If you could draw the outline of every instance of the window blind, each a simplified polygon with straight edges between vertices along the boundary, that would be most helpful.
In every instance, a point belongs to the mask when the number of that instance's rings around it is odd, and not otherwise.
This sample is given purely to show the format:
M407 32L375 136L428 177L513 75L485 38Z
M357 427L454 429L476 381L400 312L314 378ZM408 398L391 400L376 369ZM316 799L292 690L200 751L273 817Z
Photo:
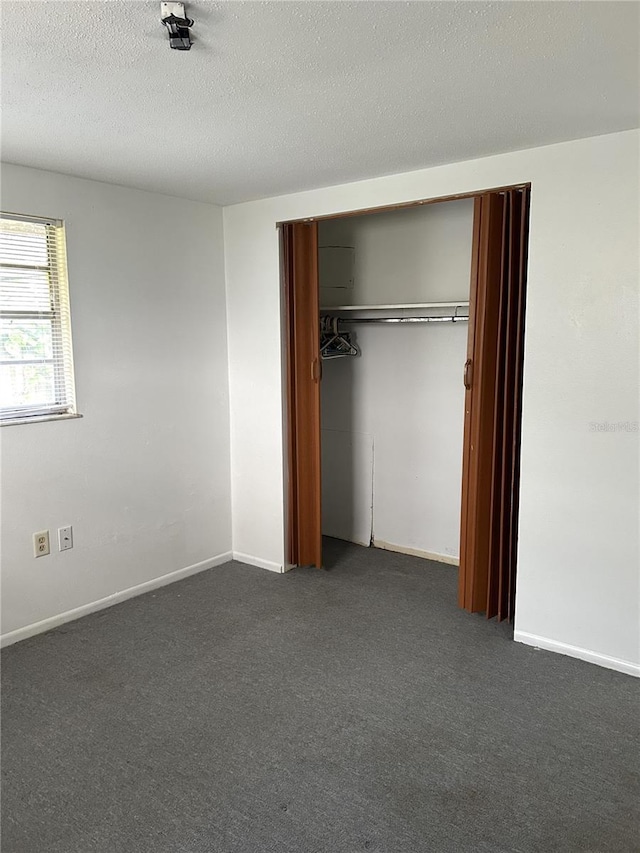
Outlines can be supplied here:
M1 213L0 218L0 421L26 420L37 417L75 413L75 396L64 226L62 221Z

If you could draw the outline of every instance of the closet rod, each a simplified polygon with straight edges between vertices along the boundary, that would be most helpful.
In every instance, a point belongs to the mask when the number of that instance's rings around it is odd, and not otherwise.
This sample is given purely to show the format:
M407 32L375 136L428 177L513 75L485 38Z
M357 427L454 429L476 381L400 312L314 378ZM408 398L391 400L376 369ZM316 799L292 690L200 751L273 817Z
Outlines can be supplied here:
M388 323L420 323L443 322L455 323L461 321L469 321L468 315L457 315L455 316L419 317L378 318L339 318L339 323L344 324L358 324L365 323L369 324Z

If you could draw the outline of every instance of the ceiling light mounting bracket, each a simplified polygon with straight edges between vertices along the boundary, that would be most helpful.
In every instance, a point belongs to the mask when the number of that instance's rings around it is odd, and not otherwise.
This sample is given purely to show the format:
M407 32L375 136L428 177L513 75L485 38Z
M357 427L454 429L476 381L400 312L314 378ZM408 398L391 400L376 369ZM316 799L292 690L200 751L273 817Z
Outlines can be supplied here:
M184 3L180 2L161 2L161 20L163 24L167 29L169 33L169 40L171 49L184 50L190 50L192 43L189 30L193 26L194 21L186 17Z

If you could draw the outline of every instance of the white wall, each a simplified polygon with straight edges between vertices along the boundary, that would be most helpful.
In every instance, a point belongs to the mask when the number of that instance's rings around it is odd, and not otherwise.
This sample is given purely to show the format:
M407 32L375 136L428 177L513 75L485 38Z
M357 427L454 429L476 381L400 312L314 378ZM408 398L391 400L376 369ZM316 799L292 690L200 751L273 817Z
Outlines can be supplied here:
M464 406L463 367L466 356L467 323L455 325L364 325L352 327L361 351L360 357L324 361L322 390L323 533L367 545L370 540L452 558L459 557L460 503ZM335 304L340 295L347 304L399 303L464 300L469 297L473 210L473 200L463 200L379 214L325 221L319 224L319 246L354 246L354 288L337 292L320 276L320 304Z
M638 183L639 132L630 131L229 207L224 210L230 364L233 532L235 548L276 567L284 564L281 308L277 222L531 181L532 193L522 448L522 470L516 628L518 639L560 650L629 671L640 672L638 500L638 432L592 430L591 423L638 421Z
M319 246L349 245L355 248L353 259L354 284L352 289L335 295L321 275L321 305L405 303L435 301L467 300L469 295L473 210L473 199L463 199L449 202L352 217L321 221L319 225Z
M64 218L66 229L78 409L83 419L1 427L2 591L2 632L10 641L28 634L35 623L55 624L60 616L141 584L157 585L163 575L192 567L203 567L229 556L231 545L227 347L221 209L206 205L15 166L2 166L1 206L5 211ZM51 530L52 555L34 560L31 534L42 529ZM54 541L57 527L70 524L74 530L74 550L58 554Z

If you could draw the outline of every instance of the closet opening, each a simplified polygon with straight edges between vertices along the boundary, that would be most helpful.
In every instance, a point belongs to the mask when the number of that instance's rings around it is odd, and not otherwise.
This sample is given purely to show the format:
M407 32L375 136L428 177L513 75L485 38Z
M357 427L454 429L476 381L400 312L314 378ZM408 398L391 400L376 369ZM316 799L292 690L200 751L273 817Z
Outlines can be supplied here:
M529 205L529 184L497 190L281 224L286 366L287 492L287 546L290 565L322 567L322 535L458 565L458 604L466 610L512 620L515 596L521 398Z

